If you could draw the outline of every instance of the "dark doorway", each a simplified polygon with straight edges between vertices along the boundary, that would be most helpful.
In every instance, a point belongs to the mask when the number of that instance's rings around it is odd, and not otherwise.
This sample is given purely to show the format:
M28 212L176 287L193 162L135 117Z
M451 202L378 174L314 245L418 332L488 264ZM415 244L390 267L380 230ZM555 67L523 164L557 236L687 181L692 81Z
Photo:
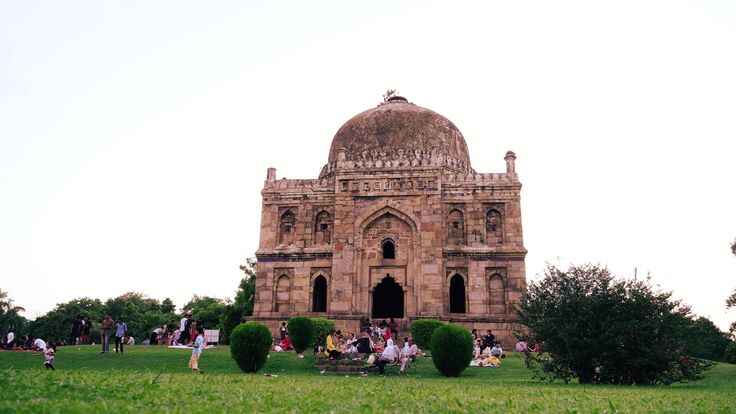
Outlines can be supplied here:
M327 302L327 282L325 278L321 275L316 277L314 281L312 303L312 312L326 312Z
M383 259L395 259L395 246L393 241L391 240L385 240L382 244L382 255Z
M373 290L372 305L372 318L403 318L404 314L404 294L401 286L394 281L394 279L387 275Z
M464 281L461 275L456 274L451 278L450 285L450 313L466 313L465 298L465 290Z

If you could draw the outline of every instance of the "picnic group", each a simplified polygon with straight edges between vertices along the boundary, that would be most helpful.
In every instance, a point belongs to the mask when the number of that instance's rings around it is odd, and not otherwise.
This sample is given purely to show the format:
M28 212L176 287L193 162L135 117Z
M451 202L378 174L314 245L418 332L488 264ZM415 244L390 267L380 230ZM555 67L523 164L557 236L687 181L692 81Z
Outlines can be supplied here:
M393 319L376 321L362 327L359 334L351 333L344 333L339 330L331 329L327 335L316 339L313 351L317 358L328 358L332 360L346 359L355 360L364 360L366 364L364 375L370 372L377 372L384 375L387 366L397 366L400 373L405 373L418 356L424 355L410 336L405 336L399 339L398 323ZM491 330L487 330L486 335L482 335L474 328L472 332L474 347L473 358L469 366L480 367L499 368L506 355L500 343L496 339ZM282 352L293 350L289 336L287 322L282 322L280 328L280 336L274 340L273 351ZM537 352L541 350L538 345L531 347L523 340L519 340L514 349L521 353Z

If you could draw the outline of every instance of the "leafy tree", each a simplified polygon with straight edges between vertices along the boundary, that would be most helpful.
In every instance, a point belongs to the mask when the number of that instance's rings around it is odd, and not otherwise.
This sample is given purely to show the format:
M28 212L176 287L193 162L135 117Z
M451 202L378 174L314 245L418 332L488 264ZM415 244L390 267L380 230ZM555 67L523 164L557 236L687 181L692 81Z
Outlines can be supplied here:
M226 300L205 296L199 296L195 295L183 308L184 311L191 311L193 319L199 321L206 329L222 329L221 320L225 314L225 310L228 303Z
M174 314L175 312L175 306L171 299L167 297L161 302L160 311L165 314Z
M452 324L444 324L434 329L430 341L432 353L432 359L435 366L442 374L448 377L457 377L468 367L473 355L473 339L471 333L464 327Z
M736 288L734 290L727 300L726 305L728 309L736 307ZM730 333L733 339L736 339L736 320L730 326ZM736 240L735 238L731 245L731 250L734 255L736 255Z
M704 317L700 317L695 319L687 319L685 331L683 337L685 341L685 348L684 352L689 356L718 361L724 361L725 352L731 341L726 333L722 332L712 321Z
M233 303L226 305L221 323L224 341L229 341L232 330L243 321L244 317L252 315L255 290L255 282L256 278L255 267L256 261L250 258L245 265L239 266L245 275L241 280Z
M20 314L26 310L23 307L14 305L12 300L8 295L8 293L0 289L0 334L4 334L12 329L17 337L25 334L28 321Z
M173 311L165 312L169 308L164 306L157 299L149 298L141 293L135 292L129 292L115 298L109 299L105 302L105 313L110 315L115 320L122 319L128 326L128 331L131 336L142 339L146 338L154 328L171 324L176 320L176 316Z
M248 322L237 326L233 331L230 343L231 355L243 372L254 373L261 369L266 363L272 342L272 338L269 329L264 325L254 322Z
M29 323L29 333L34 336L43 338L48 341L58 341L63 340L68 341L71 335L72 323L76 316L88 317L93 324L100 321L103 317L105 313L105 307L99 299L84 297L75 299L65 303L57 304L53 310Z
M543 279L530 284L519 305L519 321L528 328L534 341L543 343L548 355L537 363L543 377L554 379L558 378L566 380L576 378L583 383L652 384L698 379L705 367L697 360L684 356L686 343L682 336L687 334L689 309L673 298L670 292L656 292L648 281L626 280L615 279L605 267L585 265L562 270L548 265Z

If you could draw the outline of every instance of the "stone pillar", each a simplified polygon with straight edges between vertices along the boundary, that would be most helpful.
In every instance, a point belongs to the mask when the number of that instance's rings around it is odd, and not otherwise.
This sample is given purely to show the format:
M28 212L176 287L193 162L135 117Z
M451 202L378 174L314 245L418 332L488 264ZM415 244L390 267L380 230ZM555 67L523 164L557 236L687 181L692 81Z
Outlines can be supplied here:
M515 174L515 161L516 157L514 152L508 150L505 156L507 175L508 174Z
M276 181L276 168L270 167L267 170L267 180L268 182L272 182Z

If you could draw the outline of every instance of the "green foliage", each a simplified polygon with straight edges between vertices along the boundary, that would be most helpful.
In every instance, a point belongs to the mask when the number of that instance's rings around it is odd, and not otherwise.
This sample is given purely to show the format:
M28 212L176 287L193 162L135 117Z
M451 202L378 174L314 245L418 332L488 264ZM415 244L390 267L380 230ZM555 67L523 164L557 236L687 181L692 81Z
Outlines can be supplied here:
M253 309L253 302L255 291L255 282L256 278L255 271L255 260L248 260L245 265L240 267L245 274L245 276L241 281L233 303L226 305L221 321L221 325L223 330L223 336L225 343L229 340L230 334L235 327L242 322L246 316L252 315Z
M468 330L461 326L450 324L446 324L435 329L432 335L431 340L432 360L436 368L444 375L448 377L457 377L468 367L472 358L473 350L473 339L471 334Z
M243 372L256 372L261 369L266 362L273 339L269 330L266 326L255 322L248 322L243 324L238 325L233 331L230 338L230 344L231 356Z
M26 333L28 321L20 314L26 310L23 307L14 305L12 300L8 295L8 293L0 289L0 335L3 335L12 330L18 338Z
M432 319L420 319L413 322L411 326L411 333L414 341L420 349L430 349L432 335L437 328L445 325L443 322Z
M699 358L717 361L724 361L724 354L728 346L731 342L727 334L723 332L710 320L704 317L700 317L696 319L687 319L685 330L682 334L685 344L685 348L684 353L689 356Z
M151 331L157 327L165 325L174 324L177 316L172 312L163 312L172 308L169 304L165 306L156 299L146 297L144 294L136 292L129 292L115 298L106 300L103 310L103 315L108 314L115 320L123 320L127 325L129 334L140 341L149 337ZM99 336L92 336L93 339L99 342ZM98 322L102 317L98 319L91 319Z
M314 343L315 333L315 326L311 319L306 317L291 317L288 322L288 330L291 341L294 348L297 353L303 353L308 347Z
M206 329L222 329L222 325L221 322L225 314L228 302L224 300L216 298L204 296L199 296L195 295L183 308L184 311L191 311L193 319L201 323L202 326Z
M314 345L316 341L320 341L319 345L324 346L326 341L326 337L331 330L335 329L335 325L333 321L325 318L311 318L312 322L314 326L314 333L313 340L309 345ZM289 330L291 327L289 325Z
M549 360L534 365L541 369L541 375L564 380L575 378L582 383L650 384L698 379L698 369L681 369L682 376L672 375L682 357L686 342L683 337L688 327L689 310L671 298L671 293L656 292L647 281L617 280L604 268L591 265L571 266L566 272L552 266L548 267L542 280L530 284L520 303L519 322L528 327L535 342L543 342L545 351L549 352Z
M105 313L105 307L99 299L95 299L83 297L65 303L57 304L56 307L45 315L37 318L29 324L29 330L30 334L36 337L40 337L48 341L52 341L69 340L71 333L72 322L77 315L89 318L93 325L101 321ZM99 342L98 336L96 341Z
M736 364L736 342L732 341L731 341L727 347L724 353L723 357L723 361L732 364Z

